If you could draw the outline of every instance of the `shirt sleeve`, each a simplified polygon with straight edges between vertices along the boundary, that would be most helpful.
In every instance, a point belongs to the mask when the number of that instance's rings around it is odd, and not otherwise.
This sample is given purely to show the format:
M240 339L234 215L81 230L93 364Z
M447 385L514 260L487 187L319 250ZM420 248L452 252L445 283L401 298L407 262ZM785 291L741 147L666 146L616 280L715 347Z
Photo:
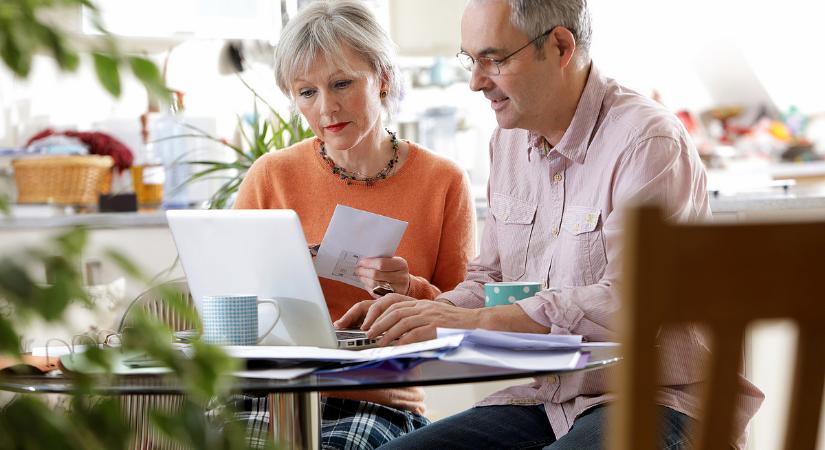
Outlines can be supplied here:
M446 300L457 306L467 308L479 308L484 307L485 303L484 285L489 282L502 282L502 277L498 252L498 244L495 232L496 228L496 220L491 211L489 199L490 195L490 182L488 181L487 195L488 201L488 207L485 217L485 222L481 238L479 255L468 264L466 275L463 282L459 283L454 290L441 294L437 298ZM493 139L491 139L490 153L492 157L492 145Z
M607 263L604 273L597 283L585 286L547 289L532 297L516 303L536 322L551 328L552 333L580 334L590 341L616 340L613 317L619 306L618 296L621 268L623 209L631 204L650 203L658 204L670 220L687 221L707 218L709 212L704 170L697 156L689 144L671 137L652 137L643 140L619 162L614 170L615 183L612 193L612 203L616 206L603 223L603 228L607 257Z
M422 277L411 275L410 287L407 294L412 297L422 299L435 299L441 292L453 289L465 277L468 261L474 256L475 236L475 208L467 177L460 171L448 188L444 205L443 219L437 257L431 281Z

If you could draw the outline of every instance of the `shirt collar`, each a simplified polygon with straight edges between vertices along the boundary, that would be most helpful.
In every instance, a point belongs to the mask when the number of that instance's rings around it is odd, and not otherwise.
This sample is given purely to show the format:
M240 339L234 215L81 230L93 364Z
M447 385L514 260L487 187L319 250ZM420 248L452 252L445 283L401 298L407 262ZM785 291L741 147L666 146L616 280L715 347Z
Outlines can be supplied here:
M554 151L571 160L580 164L584 163L590 140L596 125L607 88L607 80L601 76L595 65L591 63L589 76L570 125L565 132L558 144L554 147L549 144L544 137L532 131L528 135L528 156L534 150L543 156L547 156Z

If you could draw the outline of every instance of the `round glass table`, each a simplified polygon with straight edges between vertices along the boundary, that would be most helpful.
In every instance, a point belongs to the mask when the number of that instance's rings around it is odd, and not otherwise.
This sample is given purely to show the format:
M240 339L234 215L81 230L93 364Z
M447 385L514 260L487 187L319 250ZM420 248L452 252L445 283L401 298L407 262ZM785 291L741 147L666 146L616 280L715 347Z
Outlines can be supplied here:
M390 368L383 366L311 374L288 380L247 378L236 378L232 386L234 391L268 395L269 401L271 428L279 448L320 448L320 391L330 391L374 389L397 387L445 385L556 375L576 371L597 370L614 364L621 359L619 347L589 347L585 352L588 361L577 369L554 370L520 370L434 360L422 361L407 368ZM148 376L129 375L125 376L107 376L95 381L94 393L98 395L137 396L163 396L184 394L182 384L173 377L156 375ZM40 376L5 375L0 377L0 390L21 393L72 393L79 392L71 376Z

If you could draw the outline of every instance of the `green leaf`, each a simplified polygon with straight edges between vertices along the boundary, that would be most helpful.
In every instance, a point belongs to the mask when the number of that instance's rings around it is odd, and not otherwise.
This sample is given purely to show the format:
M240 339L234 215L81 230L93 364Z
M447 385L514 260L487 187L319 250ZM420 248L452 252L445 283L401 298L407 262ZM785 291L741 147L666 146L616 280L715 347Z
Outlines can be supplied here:
M71 413L76 428L88 430L87 438L80 441L85 447L93 441L96 447L103 449L126 449L129 438L132 432L128 422L124 418L123 411L118 399L113 397L109 397L95 400L91 405L85 406L83 401L74 403Z
M80 257L88 241L88 233L86 229L82 227L76 227L58 236L54 239L57 244L59 249L62 254L70 258L75 258Z
M170 140L185 138L197 138L204 139L218 143L232 150L240 157L245 159L248 157L241 148L231 144L225 140L208 135L207 133L197 129L197 128L185 123L181 123L183 127L189 128L197 130L199 134L181 134L162 138L151 141L152 142L162 142Z
M237 126L241 136L246 143L249 147L253 147L254 145L252 141L247 134L245 130L245 124L241 116L237 115ZM250 157L247 154L243 153L243 157L248 158Z
M184 291L171 287L167 284L162 284L156 287L161 298L165 299L165 303L173 310L178 317L185 321L196 325L196 328L200 328L200 317L194 307L189 300L190 294L188 290Z
M96 14L98 11L97 7L90 1L88 0L70 0L71 2L75 2L78 4L87 8L92 12Z
M10 210L9 201L8 197L3 193L0 193L0 211L3 215L7 215L10 214Z
M223 167L217 166L207 169L203 170L192 175L183 183L188 184L202 179L216 173L225 171L230 169Z
M79 63L79 59L76 53L71 49L66 46L63 36L55 30L50 27L40 23L31 23L31 33L39 43L39 45L46 47L54 57L59 67L63 70L73 71L77 69Z
M121 85L118 67L118 61L110 55L96 52L93 55L96 74L100 82L109 93L116 97L121 96Z
M127 59L133 73L144 85L147 89L159 99L164 102L170 102L171 91L166 87L160 72L156 65L151 61L145 58L131 56Z
M8 259L0 260L0 292L7 300L17 304L22 308L29 308L28 301L33 295L36 286L28 272L18 264Z
M0 412L0 443L4 440L10 441L11 445L1 447L20 449L53 448L74 449L79 447L68 438L69 426L67 415L55 414L40 398L29 396L19 396Z
M92 366L97 366L109 372L112 370L112 350L107 351L91 344L83 353L84 358L90 362ZM89 342L85 343L89 345Z
M212 166L218 168L222 170L234 169L241 170L245 170L249 169L250 165L245 162L229 162L209 160L190 160L185 163L188 164L198 166Z
M20 339L11 322L0 316L0 354L15 355L15 356L19 355L20 349Z
M222 209L226 207L233 194L237 192L242 181L243 181L243 177L239 176L228 181L219 188L216 191L210 199L209 206L210 209Z
M105 252L106 257L110 259L122 270L131 277L137 279L141 280L145 278L140 268L131 261L132 260L122 253L114 249L107 249Z
M14 36L14 25L9 23L10 27L0 27L0 42L3 42L0 46L0 55L6 65L17 75L23 78L27 77L31 69L32 52L28 50L18 38Z

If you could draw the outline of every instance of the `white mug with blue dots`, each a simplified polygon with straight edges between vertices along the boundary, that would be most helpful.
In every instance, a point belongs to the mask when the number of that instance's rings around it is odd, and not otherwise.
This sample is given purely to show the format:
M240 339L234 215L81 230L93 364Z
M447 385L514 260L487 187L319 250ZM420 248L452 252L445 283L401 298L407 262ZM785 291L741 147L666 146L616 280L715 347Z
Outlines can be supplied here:
M485 307L514 304L518 301L535 295L541 288L541 283L535 282L493 282L485 284Z

